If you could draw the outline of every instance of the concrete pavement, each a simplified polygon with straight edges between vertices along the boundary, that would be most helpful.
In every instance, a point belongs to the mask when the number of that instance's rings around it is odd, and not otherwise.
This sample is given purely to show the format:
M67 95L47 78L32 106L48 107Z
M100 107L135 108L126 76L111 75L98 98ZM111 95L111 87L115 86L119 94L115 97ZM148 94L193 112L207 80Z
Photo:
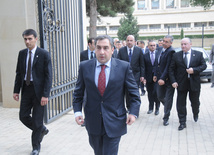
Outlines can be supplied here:
M176 110L175 102L177 93L174 97L173 107L168 126L163 126L162 122L163 112L163 106L160 107L160 114L156 117L154 113L147 115L148 103L147 94L141 98L142 102L140 116L134 124L128 127L128 134L124 135L121 140L119 150L119 155L214 155L214 88L210 88L211 83L202 82L202 86L200 99L201 103L200 110L199 119L197 123L194 122L189 100L187 103L187 128L181 131L178 131L179 123ZM93 155L93 151L88 142L88 136L84 127L80 127L75 123L73 111L71 111L55 121L47 125L50 132L43 139L40 155ZM18 119L19 109L9 109L0 107L0 155L28 155L32 151L31 144L31 131L28 129Z

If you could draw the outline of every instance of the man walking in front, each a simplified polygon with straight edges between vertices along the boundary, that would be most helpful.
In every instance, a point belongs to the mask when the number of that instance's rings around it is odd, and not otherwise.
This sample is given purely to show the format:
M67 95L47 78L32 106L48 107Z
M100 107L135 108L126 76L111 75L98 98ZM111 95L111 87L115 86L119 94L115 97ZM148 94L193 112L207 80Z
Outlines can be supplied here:
M41 147L40 144L44 136L48 133L48 129L43 125L44 107L48 102L48 98L49 96L52 83L52 74L51 59L49 55L48 51L37 47L37 33L32 29L26 29L22 35L24 39L27 48L20 51L19 53L16 71L15 83L13 96L14 100L19 101L19 96L20 90L22 94L21 99L20 111L19 115L21 122L27 127L32 130L32 144L33 150L30 155L38 155Z
M187 94L189 91L189 98L191 102L191 105L193 114L193 118L196 123L198 120L200 101L199 102L200 90L201 87L200 82L200 72L201 72L206 69L207 66L205 61L203 57L203 53L191 49L192 41L188 38L183 38L181 41L181 45L182 51L178 52L174 54L169 68L169 74L172 85L175 88L177 88L177 109L179 120L180 125L177 130L182 130L187 127L186 126L186 114L187 116L186 103Z
M122 135L126 134L127 130L126 124L131 125L135 120L139 113L140 102L138 87L132 73L132 71L129 63L112 58L113 50L113 41L109 36L105 35L106 36L100 36L95 39L95 47L96 59L81 62L79 68L79 73L74 94L73 102L73 106L75 114L75 119L77 124L81 125L85 122L86 127L89 137L89 142L91 146L94 150L95 155L117 155L120 139ZM126 110L124 102L124 93L126 89L130 95L130 107L128 117L126 114ZM84 90L86 90L87 97L86 102L84 109L85 116L85 120L83 119L82 112L83 98L84 94Z

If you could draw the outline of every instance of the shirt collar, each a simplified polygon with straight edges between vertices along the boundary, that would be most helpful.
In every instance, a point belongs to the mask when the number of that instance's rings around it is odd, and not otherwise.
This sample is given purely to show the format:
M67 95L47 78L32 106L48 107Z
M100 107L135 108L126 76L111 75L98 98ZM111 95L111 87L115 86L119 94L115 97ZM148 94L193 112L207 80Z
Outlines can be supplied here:
M111 58L109 61L104 64L100 63L97 59L97 65L95 66L99 67L101 65L106 65L108 67L112 66L111 65Z
M129 49L133 50L132 51L133 53L134 45L132 48L129 48L127 45L127 49L129 53Z
M33 55L35 54L37 47L36 45L31 51ZM28 48L28 54L30 50Z

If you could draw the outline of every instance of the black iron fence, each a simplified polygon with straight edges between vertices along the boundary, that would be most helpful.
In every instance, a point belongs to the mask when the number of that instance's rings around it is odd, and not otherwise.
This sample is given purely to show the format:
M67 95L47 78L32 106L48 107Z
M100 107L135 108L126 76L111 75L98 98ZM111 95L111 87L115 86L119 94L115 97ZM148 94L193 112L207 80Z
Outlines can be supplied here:
M80 51L84 50L83 49L83 38L82 29L83 31L82 23L83 19L82 14L82 0L38 0L39 23L40 27L40 42L41 46L49 51L52 59L53 83L51 91L49 103L46 107L44 122L48 123L72 109L72 93L75 87L76 80L77 80L79 60Z

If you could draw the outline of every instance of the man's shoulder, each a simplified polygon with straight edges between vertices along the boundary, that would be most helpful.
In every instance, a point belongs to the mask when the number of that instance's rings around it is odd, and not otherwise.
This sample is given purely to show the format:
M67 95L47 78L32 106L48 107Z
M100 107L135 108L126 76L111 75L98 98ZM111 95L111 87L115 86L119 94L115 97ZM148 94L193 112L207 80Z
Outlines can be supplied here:
M80 52L81 54L88 53L88 50L85 50Z

